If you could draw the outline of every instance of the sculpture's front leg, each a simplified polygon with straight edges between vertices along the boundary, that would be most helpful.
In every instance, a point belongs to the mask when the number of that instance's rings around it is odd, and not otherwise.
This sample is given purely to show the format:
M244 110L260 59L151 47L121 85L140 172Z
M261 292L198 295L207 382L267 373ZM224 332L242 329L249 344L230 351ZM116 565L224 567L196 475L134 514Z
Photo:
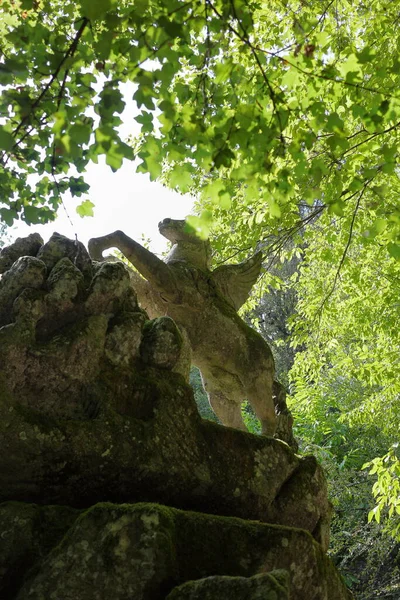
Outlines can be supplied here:
M151 284L156 289L161 292L166 292L170 294L176 293L177 288L174 275L166 264L151 252L145 248L140 244L127 236L124 232L119 230L101 237L90 239L88 246L89 252L93 260L102 260L102 252L107 249L113 247L117 248L127 259Z

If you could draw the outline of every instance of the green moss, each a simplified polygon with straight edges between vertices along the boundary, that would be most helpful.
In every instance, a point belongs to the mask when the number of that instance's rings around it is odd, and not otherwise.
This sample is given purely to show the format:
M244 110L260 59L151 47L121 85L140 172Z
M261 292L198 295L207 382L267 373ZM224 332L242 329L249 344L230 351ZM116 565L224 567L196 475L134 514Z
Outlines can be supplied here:
M12 501L0 503L0 531L2 531L1 543L0 586L0 598L14 598L23 582L24 576L30 576L39 570L42 562L53 548L60 542L75 520L80 511L64 506L40 506L33 504Z
M283 534L290 540L294 531L298 536L301 531L287 527L262 524L233 517L225 517L180 510L176 509L175 513L177 536L177 550L181 566L187 569L183 579L194 579L212 575L222 575L248 576L256 573L260 562L265 556L264 548L279 546ZM312 536L306 530L300 533L310 539L308 543L313 544ZM184 558L187 553L187 545L190 544L190 563Z
M14 404L14 400L12 395L9 390L8 383L8 378L4 371L0 371L0 402L8 405L11 406ZM0 358L1 360L1 356L0 354Z
M76 565L69 580L74 591L80 580L87 586L92 579L93 566L109 564L114 577L120 565L136 556L139 550L143 563L140 567L143 581L154 583L153 571L156 576L155 593L159 597L165 597L172 588L186 581L215 575L250 577L278 566L298 574L297 591L304 580L309 591L315 590L319 582L332 592L329 596L344 599L345 595L337 573L308 532L288 527L268 525L236 518L215 516L172 508L154 503L120 504L106 502L95 505L83 512L64 507L25 505L21 503L6 503L0 506L0 515L12 521L12 514L20 516L19 529L28 539L24 549L20 542L17 549L22 548L24 569L32 567L28 577L39 575L36 584L38 590L43 583L47 586L64 585L63 572L67 564ZM104 568L100 566L99 577L105 577ZM19 556L14 557L14 576ZM140 547L135 545L140 539ZM48 556L49 560L42 562Z
M50 416L46 415L41 412L19 403L15 403L14 406L15 413L22 417L26 423L34 427L38 427L41 433L48 434L52 433L56 429L60 429L60 422L54 418Z

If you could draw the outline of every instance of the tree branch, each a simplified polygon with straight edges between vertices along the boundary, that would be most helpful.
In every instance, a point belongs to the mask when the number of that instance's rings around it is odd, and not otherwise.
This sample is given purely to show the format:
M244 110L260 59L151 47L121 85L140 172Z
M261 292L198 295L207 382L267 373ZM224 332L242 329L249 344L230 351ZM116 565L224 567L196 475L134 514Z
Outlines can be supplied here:
M43 98L47 93L56 79L67 59L73 56L77 48L80 38L81 38L86 27L89 23L88 19L84 16L82 23L75 36L70 46L65 54L48 82L36 100L32 104L29 114L23 118L12 134L15 137L28 120ZM17 146L19 142L17 140L13 147Z
M358 197L350 225L348 239L343 253L337 269L331 289L325 297L322 302L317 312L317 315L321 315L324 307L326 303L332 295L335 289L338 280L352 240L355 221L360 205L363 196L368 186L372 179L369 179L364 186Z

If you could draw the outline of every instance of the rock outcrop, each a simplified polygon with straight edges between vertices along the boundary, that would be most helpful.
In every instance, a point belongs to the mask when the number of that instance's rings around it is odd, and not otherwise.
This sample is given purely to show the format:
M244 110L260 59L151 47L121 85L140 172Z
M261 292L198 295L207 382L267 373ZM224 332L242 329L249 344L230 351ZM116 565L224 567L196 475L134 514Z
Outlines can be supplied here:
M167 317L150 321L138 306L127 269L120 263L93 263L82 245L55 234L47 244L29 246L21 240L0 254L0 263L7 266L0 282L0 500L0 598L15 600L53 598L57 600L126 599L184 599L233 597L290 599L343 600L349 596L325 553L328 542L330 510L323 473L313 457L299 457L283 442L216 425L200 418L191 391L181 373L185 345L173 321ZM145 503L164 503L168 508Z
M121 505L100 503L86 511L74 512L62 507L6 503L0 506L0 526L3 532L1 557L9 565L8 578L3 580L2 596L14 597L18 600L38 600L54 598L58 600L117 600L131 598L137 600L167 599L172 600L270 600L323 600L346 600L348 596L337 572L310 534L303 530L281 527L233 518L219 517L152 504ZM28 572L25 582L18 581L22 564Z

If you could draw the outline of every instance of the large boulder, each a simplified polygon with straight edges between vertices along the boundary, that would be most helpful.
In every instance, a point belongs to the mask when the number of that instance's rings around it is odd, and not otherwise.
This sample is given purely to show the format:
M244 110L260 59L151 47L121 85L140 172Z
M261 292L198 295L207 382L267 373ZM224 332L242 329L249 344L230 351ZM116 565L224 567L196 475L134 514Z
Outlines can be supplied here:
M33 233L26 237L17 239L14 243L0 250L0 274L10 269L10 268L17 259L23 256L31 256L35 257L43 244L43 240L38 233Z
M77 240L72 240L58 233L54 233L50 238L46 244L42 245L36 256L45 263L49 273L60 259L67 257L81 271L86 281L89 282L93 274L93 268L91 259L84 245Z
M4 579L3 595L16 600L40 600L53 598L57 600L156 600L224 600L230 598L238 600L349 600L350 596L335 569L319 545L306 531L173 509L155 504L119 505L103 503L77 514L64 507L43 507L14 503L0 504L0 526L3 532L3 550L0 554L3 574L9 570L10 576Z
M233 600L263 600L269 598L276 600L289 600L290 586L290 575L288 571L282 570L278 570L268 573L264 573L249 577L225 576L212 576L197 580L187 582L177 587L168 595L167 600L216 600Z

